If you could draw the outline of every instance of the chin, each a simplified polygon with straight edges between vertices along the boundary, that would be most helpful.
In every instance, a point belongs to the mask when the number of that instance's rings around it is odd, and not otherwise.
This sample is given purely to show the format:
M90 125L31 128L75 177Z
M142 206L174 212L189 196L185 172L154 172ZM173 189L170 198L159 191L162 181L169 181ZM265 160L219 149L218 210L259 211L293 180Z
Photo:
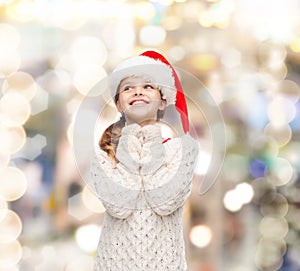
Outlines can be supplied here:
M148 107L148 108L140 106L132 106L125 111L125 118L129 120L129 119L134 121L134 122L138 123L149 120L156 120L157 118L157 112L158 110L151 108Z

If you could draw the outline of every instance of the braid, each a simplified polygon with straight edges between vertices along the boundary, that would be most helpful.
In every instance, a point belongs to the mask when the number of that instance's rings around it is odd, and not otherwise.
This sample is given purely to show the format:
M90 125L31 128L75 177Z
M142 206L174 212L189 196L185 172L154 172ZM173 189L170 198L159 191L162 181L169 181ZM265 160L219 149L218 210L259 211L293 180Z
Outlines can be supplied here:
M118 162L117 158L116 157L116 151L121 133L122 128L125 126L125 117L122 115L119 121L116 122L110 125L104 132L102 136L99 141L99 145L101 149L105 151L108 155L116 161Z

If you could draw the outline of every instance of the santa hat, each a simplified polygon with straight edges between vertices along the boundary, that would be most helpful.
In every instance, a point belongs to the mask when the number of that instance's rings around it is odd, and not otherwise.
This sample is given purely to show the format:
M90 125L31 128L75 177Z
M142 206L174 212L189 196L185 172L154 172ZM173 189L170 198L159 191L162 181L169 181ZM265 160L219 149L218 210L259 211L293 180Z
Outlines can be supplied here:
M165 57L159 53L154 51L146 51L138 56L126 60L120 63L113 71L110 78L110 89L112 96L115 96L118 87L120 83L124 78L132 76L141 76L148 79L153 83L161 87L163 97L166 101L167 105L174 104L181 117L182 126L185 133L189 131L188 111L185 98L181 84L177 74L175 70Z

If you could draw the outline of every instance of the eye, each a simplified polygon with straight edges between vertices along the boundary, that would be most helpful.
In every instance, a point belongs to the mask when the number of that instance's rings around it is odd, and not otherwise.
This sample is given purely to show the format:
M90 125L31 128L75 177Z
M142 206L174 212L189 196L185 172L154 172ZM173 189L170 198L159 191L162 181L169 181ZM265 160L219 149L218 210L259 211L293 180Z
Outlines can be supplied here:
M132 90L132 87L129 85L125 86L124 86L122 90L123 91L128 91Z
M144 89L156 89L156 87L154 85L150 84L146 84L145 86L144 84Z

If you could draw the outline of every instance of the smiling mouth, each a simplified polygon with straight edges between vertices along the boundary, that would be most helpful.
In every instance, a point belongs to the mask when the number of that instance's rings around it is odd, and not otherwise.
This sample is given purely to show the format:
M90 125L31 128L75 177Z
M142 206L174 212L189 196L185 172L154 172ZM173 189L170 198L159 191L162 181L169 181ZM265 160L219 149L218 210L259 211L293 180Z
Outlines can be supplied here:
M130 105L142 105L150 103L142 99L137 99L139 100L132 100L134 101L130 102Z

